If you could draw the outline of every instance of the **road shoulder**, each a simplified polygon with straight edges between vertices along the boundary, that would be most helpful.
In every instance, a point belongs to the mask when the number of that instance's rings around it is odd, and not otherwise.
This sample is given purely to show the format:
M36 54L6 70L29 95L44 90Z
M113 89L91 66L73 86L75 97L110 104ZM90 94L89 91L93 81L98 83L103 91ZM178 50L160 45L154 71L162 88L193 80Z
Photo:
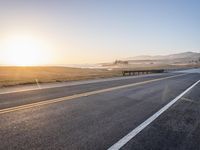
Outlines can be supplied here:
M133 139L126 144L122 149L133 149L137 150L152 149L166 149L164 150L173 149L179 149L183 150L194 149L192 150L200 149L199 141L200 137L199 132L200 134L200 122L199 118L200 114L200 95L199 91L200 87L200 84L199 84L191 90L189 93L184 96L174 105L156 120L151 124L148 126L139 134Z

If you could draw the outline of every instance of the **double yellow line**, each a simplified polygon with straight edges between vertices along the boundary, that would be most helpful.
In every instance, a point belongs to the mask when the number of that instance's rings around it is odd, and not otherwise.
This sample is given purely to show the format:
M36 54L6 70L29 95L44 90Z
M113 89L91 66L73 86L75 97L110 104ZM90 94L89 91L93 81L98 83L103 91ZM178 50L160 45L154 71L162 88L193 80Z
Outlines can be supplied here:
M109 88L105 89L98 90L89 92L82 93L64 97L54 99L42 101L43 102L36 102L31 104L27 104L19 106L7 108L6 109L2 109L0 110L0 114L3 114L16 111L30 108L44 105L56 103L68 100L84 97L92 95L98 94L115 90L131 87L145 84L157 81L168 79L185 75L187 74L180 74L178 75L177 75L166 77L151 80L135 83L119 86Z

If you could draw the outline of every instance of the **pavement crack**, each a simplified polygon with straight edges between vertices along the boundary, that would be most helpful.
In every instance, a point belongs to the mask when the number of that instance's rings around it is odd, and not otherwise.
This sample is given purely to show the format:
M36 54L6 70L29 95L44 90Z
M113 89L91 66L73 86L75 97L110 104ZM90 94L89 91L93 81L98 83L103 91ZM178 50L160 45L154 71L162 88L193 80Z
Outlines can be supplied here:
M184 97L180 98L185 101L190 102L196 104L200 104L200 102L195 102L197 101Z

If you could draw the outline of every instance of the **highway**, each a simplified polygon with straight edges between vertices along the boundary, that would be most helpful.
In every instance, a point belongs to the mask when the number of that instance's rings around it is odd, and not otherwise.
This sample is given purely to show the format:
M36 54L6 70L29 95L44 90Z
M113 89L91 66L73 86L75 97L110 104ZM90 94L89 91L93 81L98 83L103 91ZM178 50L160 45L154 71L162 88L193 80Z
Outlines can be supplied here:
M114 78L103 80L99 80L83 82L76 84L65 85L39 89L33 89L5 92L0 93L0 149L5 150L9 149L14 150L18 149L22 150L33 149L43 150L44 149L92 150L117 149L138 149L142 150L149 149L200 149L200 118L200 72L185 72L175 72L159 74L145 75L133 77Z

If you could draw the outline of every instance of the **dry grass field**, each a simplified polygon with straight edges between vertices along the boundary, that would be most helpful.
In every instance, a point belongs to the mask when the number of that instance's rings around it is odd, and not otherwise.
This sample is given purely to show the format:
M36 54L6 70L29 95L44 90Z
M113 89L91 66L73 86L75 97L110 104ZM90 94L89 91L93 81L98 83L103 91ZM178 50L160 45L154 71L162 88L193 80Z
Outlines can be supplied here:
M0 67L0 87L12 86L15 85L34 84L37 82L42 83L70 81L81 80L91 79L102 78L117 76L121 76L121 71L111 71L104 69L83 69L79 68L59 67Z
M88 69L64 67L4 67L0 67L0 88L3 87L19 85L31 84L42 83L60 82L69 81L84 80L91 79L104 78L122 76L122 70L134 70L163 69L169 70L174 69L189 68L200 67L199 65L175 66L166 65L160 66L162 65L156 66L139 66L133 65L135 66L121 66L112 70L102 69Z

